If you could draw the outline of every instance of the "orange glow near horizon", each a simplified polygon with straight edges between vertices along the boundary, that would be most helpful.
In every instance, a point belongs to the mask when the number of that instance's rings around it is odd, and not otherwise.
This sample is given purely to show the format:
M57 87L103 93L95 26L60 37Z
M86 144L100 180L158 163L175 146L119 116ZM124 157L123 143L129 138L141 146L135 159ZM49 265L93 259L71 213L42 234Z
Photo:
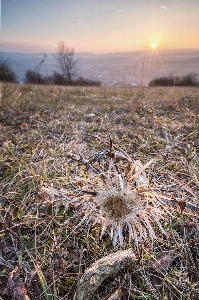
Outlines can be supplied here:
M162 40L155 41L153 40L145 40L145 42L138 44L129 42L131 41L126 41L120 45L120 43L112 43L111 46L108 42L101 45L97 44L90 44L88 48L88 44L82 42L80 47L76 41L69 42L68 45L74 48L76 53L81 52L89 52L97 54L120 52L131 51L145 51L149 50L153 51L171 49L169 50L182 49L198 49L197 45L193 45L196 47L186 47L182 44L175 45L172 40L166 42ZM44 42L30 41L24 42L6 41L2 41L2 52L14 52L35 53L39 53L43 52L48 53L54 53L58 41L48 40Z
M139 1L131 1L127 0L119 1L105 0L107 1L87 0L78 1L64 0L26 1L22 0L14 1L2 0L1 15L2 19L1 26L1 51L30 52L54 52L58 42L63 40L77 52L106 53L132 51L139 51L172 49L199 49L199 29L198 4L196 0L182 1L182 6L179 0L167 1L168 5L159 5L158 1L147 0Z
M191 45L191 47L187 47L180 41L177 43L173 36L171 39L167 36L161 35L163 36L153 34L149 39L146 35L141 39L132 41L131 37L127 37L124 41L114 38L111 42L107 39L103 41L103 43L99 40L95 40L96 43L89 43L89 41L85 39L81 39L81 47L78 40L74 39L68 41L68 45L74 48L76 52L89 52L97 54L109 53L131 51L145 51L150 50L154 52L158 50L164 50L168 49L172 50L179 49L198 49L199 45L195 44ZM53 53L57 45L58 41L63 40L61 37L58 39L47 39L40 41L41 40L32 39L32 41L27 40L16 41L18 40L10 40L2 39L2 51L9 52L39 53L43 52L48 53Z

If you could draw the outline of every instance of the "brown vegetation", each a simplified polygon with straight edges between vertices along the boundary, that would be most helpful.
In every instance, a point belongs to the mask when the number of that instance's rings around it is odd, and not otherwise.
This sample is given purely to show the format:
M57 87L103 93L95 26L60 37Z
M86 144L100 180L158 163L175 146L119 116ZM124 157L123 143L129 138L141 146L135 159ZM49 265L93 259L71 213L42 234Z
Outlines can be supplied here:
M96 261L121 249L119 242L114 249L110 236L106 233L100 241L100 225L80 221L84 218L72 203L67 200L72 197L90 203L96 192L90 182L98 182L97 174L90 175L84 164L81 165L71 159L72 155L81 155L85 160L95 153L107 149L107 134L110 133L114 144L133 158L145 164L156 157L156 161L146 170L149 186L153 188L153 193L160 192L165 196L169 203L178 200L180 204L175 208L177 212L175 217L160 221L162 226L167 233L167 238L160 232L157 225L158 238L153 240L147 239L136 248L128 239L124 229L124 250L131 248L135 251L139 267L123 269L107 278L98 289L92 299L103 299L119 290L120 299L166 299L170 300L185 299L198 299L199 275L199 226L198 222L199 186L199 89L195 87L191 88L112 88L100 87L96 88L56 87L9 84L2 84L0 106L0 275L0 294L2 299L19 299L14 295L24 295L24 299L73 299L85 269L89 269ZM88 187L91 194L76 193L82 190ZM169 214L174 207L165 204ZM188 202L191 209L186 208Z

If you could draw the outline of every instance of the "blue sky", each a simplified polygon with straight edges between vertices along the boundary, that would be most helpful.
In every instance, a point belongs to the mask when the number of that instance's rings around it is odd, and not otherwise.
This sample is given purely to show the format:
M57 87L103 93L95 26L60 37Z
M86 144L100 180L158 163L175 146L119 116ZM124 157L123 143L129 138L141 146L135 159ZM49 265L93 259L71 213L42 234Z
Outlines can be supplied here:
M1 51L40 52L53 52L58 42L63 40L70 46L74 47L77 52L85 52L102 53L109 52L141 50L150 48L152 42L157 42L158 48L164 49L189 48L199 48L199 0L1 0Z

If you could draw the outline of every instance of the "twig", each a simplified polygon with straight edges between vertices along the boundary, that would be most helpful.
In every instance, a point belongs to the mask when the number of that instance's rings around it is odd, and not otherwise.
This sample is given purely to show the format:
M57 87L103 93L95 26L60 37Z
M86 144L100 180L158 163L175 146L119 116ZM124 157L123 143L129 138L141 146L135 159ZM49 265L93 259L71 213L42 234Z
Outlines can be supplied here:
M88 299L86 300L92 299L92 297L95 292L105 279L117 273L122 269L132 267L136 264L137 260L135 255L131 249L123 251L119 251L104 257L95 262L90 268L86 270L80 281L78 289L74 298L74 300L81 300Z

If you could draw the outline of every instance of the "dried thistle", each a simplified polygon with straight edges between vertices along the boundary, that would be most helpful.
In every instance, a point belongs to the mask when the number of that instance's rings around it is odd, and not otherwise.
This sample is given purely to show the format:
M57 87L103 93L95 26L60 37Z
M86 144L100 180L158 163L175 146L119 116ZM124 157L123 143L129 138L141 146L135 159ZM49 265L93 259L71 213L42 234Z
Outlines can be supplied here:
M128 229L129 243L133 240L137 248L140 242L144 241L148 236L152 239L157 238L155 233L157 226L163 235L167 235L161 224L161 220L165 220L170 214L161 201L154 196L148 188L148 181L144 170L155 160L152 160L143 166L140 161L135 161L124 151L114 146L110 138L110 149L98 153L86 160L81 155L79 158L72 156L72 161L77 160L79 165L84 164L89 172L88 178L89 184L85 184L84 190L75 190L82 196L76 198L76 206L79 214L83 217L79 225L84 223L96 225L97 223L101 224L101 239L106 231L108 231L115 247L118 240L122 246L124 242L124 229ZM91 185L95 192L88 191Z
M47 193L51 200L59 198L67 207L72 204L81 220L78 225L88 224L93 226L97 224L101 224L101 232L100 239L104 236L105 232L109 232L115 248L118 240L122 247L124 243L124 232L128 232L128 243L134 242L136 248L139 248L139 244L146 240L148 237L152 240L156 238L157 234L161 234L167 237L167 233L163 228L162 223L170 218L175 216L177 211L174 206L180 207L181 213L187 207L193 210L199 210L198 206L185 201L183 202L174 198L170 198L157 194L153 189L148 187L148 180L145 171L154 161L153 159L148 162L144 165L138 160L134 160L124 151L114 145L110 138L109 144L109 149L99 152L93 155L86 160L82 155L76 156L67 154L66 157L71 159L74 169L74 161L79 165L75 170L81 169L79 176L75 175L76 183L69 182L74 194L69 197L69 193L62 190L58 192L52 189ZM82 166L86 171L82 174ZM81 177L86 174L84 178Z
M137 214L142 207L141 200L139 194L136 192L128 190L117 190L119 189L113 187L112 189L108 190L103 190L97 193L96 201L98 204L102 213L103 214L114 221L117 221L128 218L133 212Z
M114 187L111 189L107 189L99 191L95 199L91 199L84 207L81 207L84 212L85 216L84 220L88 223L91 221L95 224L100 223L102 227L101 234L101 239L106 231L110 230L111 238L115 248L118 238L121 246L124 240L123 233L123 229L128 229L129 235L129 243L133 240L136 247L149 236L152 239L156 238L155 229L157 226L165 236L167 235L161 224L160 220L165 220L168 216L168 211L164 210L164 206L161 205L156 198L147 196L147 193L138 192L136 188L132 190L126 188L122 191Z

